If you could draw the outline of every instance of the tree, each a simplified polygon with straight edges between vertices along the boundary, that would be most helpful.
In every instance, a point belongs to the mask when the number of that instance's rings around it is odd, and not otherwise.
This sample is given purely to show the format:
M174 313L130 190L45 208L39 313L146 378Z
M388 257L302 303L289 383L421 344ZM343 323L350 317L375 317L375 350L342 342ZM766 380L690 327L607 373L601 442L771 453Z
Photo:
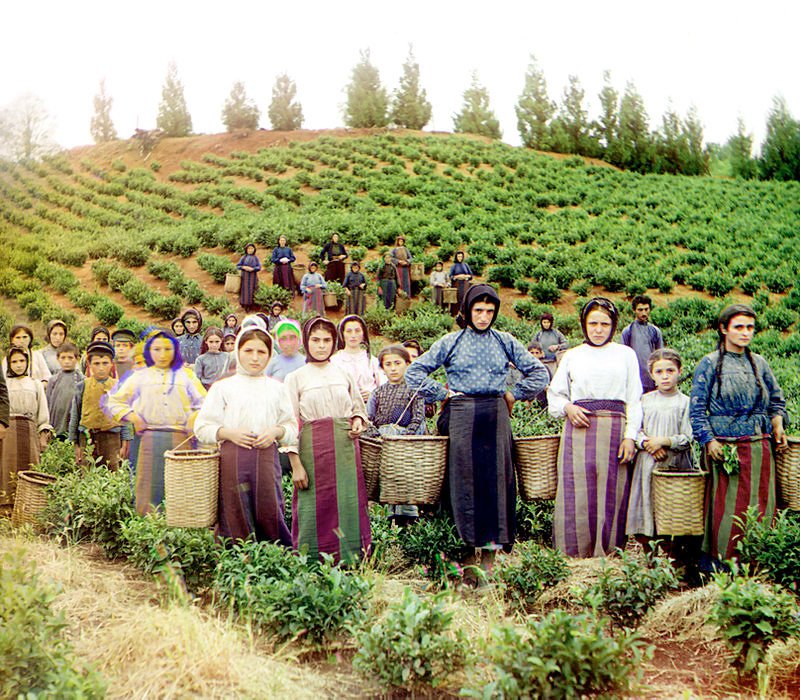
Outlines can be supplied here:
M272 100L268 110L268 114L273 130L289 131L299 129L304 121L301 104L296 101L296 86L286 73L277 76L272 91Z
M517 118L517 126L522 141L525 146L541 150L548 150L552 147L550 135L550 121L555 113L556 107L555 103L549 99L545 77L538 65L535 56L531 53L523 90L515 107Z
M569 75L569 86L565 88L560 113L551 125L552 142L555 150L559 152L591 156L598 155L599 146L589 133L589 122L583 104L585 93L577 76Z
M599 143L603 157L609 162L618 164L620 157L618 138L619 112L619 94L611 83L611 74L607 69L604 73L604 85L599 94L600 108L600 116L598 121L593 124L593 129L595 137Z
M361 60L353 69L350 83L347 88L347 101L344 114L346 126L356 128L385 127L388 123L388 97L385 88L381 85L379 71L370 61L370 51L367 49L360 52Z
M773 105L767 120L767 130L765 140L762 146L762 154L760 162L760 169L761 177L765 179L788 180L800 180L800 123L793 118L783 97L777 95L773 100Z
M247 97L243 82L235 82L222 110L222 118L228 132L245 129L252 130L257 128L260 115L260 111L254 102Z
M54 127L50 116L42 100L33 94L28 93L22 95L0 112L0 158L15 160L36 160L55 151L59 148L53 138Z
M463 93L464 101L461 112L454 116L454 130L458 133L471 133L499 139L502 135L497 118L490 108L488 90L479 83L477 72L473 72L470 87Z
M409 46L409 54L403 66L403 75L401 76L399 89L395 91L391 115L392 122L398 126L410 129L420 130L429 122L432 112L431 104L427 99L426 90L420 87L420 75L419 64L414 60L413 49Z
M117 133L112 121L110 114L113 99L105 92L105 80L100 80L100 91L93 99L94 111L90 124L90 132L95 143L101 143L117 140Z
M758 173L757 161L752 157L753 138L751 134L746 133L746 127L743 119L739 116L737 124L737 133L729 139L726 145L730 160L731 166L731 176L745 179L752 179L756 177Z
M682 129L681 121L678 115L670 105L662 118L662 126L660 131L657 135L656 148L657 153L655 167L656 172L676 174L682 172L688 149Z
M649 130L648 116L642 99L632 82L628 82L620 106L618 131L619 165L625 168L640 172L650 172L653 167L653 145Z
M178 77L176 63L170 62L166 79L162 91L162 96L157 119L157 127L163 130L165 136L185 136L192 132L192 120L186 105L183 86Z
M703 127L695 106L692 104L682 125L682 133L686 150L682 170L683 174L690 175L703 175L709 173L709 155L704 149L704 138Z

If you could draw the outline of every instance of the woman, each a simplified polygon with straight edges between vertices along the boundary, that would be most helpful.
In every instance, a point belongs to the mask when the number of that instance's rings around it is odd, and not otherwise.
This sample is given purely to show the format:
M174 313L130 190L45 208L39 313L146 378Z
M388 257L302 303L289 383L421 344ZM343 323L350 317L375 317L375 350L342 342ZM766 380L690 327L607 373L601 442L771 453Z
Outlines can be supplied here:
M396 240L395 247L390 251L393 263L397 267L399 288L409 297L411 296L411 289L410 266L412 260L412 256L405 244L405 238L399 235Z
M258 273L261 269L261 263L259 259L256 255L256 246L252 243L248 243L245 247L244 254L235 266L241 271L240 304L246 311L251 310L254 306L254 297L258 284Z
M394 305L398 281L398 273L397 268L393 262L390 253L385 253L383 265L379 267L377 274L378 291L378 295L382 297L385 309L392 309Z
M326 281L318 271L318 265L314 262L310 262L308 268L308 272L304 274L300 285L300 289L303 296L303 313L307 313L312 312L320 316L324 316L325 312L323 293L327 286Z
M567 350L569 346L566 337L558 330L554 326L554 317L550 312L544 312L540 318L540 328L531 340L540 342L543 351L545 361L555 363L557 359L557 354Z
M690 414L694 439L703 446L703 462L711 474L706 493L706 522L703 551L715 560L731 559L742 530L737 518L743 517L749 507L755 507L761 517L771 522L775 512L775 480L771 442L773 437L777 452L788 448L784 422L786 414L784 396L766 360L748 349L755 331L755 313L748 305L736 304L724 308L718 319L718 348L699 361L695 371L691 393Z
M59 319L53 319L47 323L45 335L48 343L41 351L42 356L51 374L55 374L61 369L57 359L58 349L65 341L67 337L67 327L65 322Z
M287 240L285 236L281 235L278 241L278 245L272 250L271 261L273 265L273 284L283 287L293 294L295 293L295 284L293 275L292 264L296 259L292 250L287 244Z
M430 273L429 283L433 291L432 298L433 303L438 307L444 306L444 289L449 286L449 276L443 271L443 265L441 261L436 261L434 270Z
M331 554L337 560L352 562L362 557L370 547L371 537L367 506L367 497L357 439L366 426L366 409L354 381L346 374L329 362L336 345L336 328L331 321L319 317L308 320L303 327L303 340L307 361L305 366L289 374L284 382L301 425L299 442L288 447L295 489L293 505L292 542L295 548L306 546L310 557L315 558L321 553Z
M552 416L566 419L558 454L558 479L553 529L555 546L570 556L577 557L603 556L624 545L632 461L635 454L635 440L642 423L642 390L637 357L632 349L612 341L619 317L617 307L607 298L595 297L585 304L579 316L585 343L566 351L547 391L548 409Z
M340 321L337 332L338 351L331 359L331 363L345 372L354 380L365 404L372 392L380 386L386 383L387 379L376 357L371 355L368 329L364 320L357 315L346 316Z
M9 332L9 340L10 348L19 348L27 352L29 361L26 365L26 373L34 379L46 384L52 375L43 356L41 351L36 350L32 350L32 346L34 337L32 329L24 324L18 324L13 326ZM8 377L8 357L4 358L2 368Z
M457 291L457 301L451 308L451 313L455 314L462 306L466 292L469 288L473 275L471 268L465 261L465 254L462 250L455 253L454 263L449 271L451 286L455 286Z
M325 281L336 281L342 284L345 274L345 268L344 261L347 257L347 253L344 245L339 242L339 237L338 233L333 233L330 241L323 247L321 256L323 261L327 261L325 272Z
M364 275L360 270L360 264L357 262L352 262L350 271L346 276L343 285L346 291L347 298L346 303L346 314L363 316L366 308L366 279Z

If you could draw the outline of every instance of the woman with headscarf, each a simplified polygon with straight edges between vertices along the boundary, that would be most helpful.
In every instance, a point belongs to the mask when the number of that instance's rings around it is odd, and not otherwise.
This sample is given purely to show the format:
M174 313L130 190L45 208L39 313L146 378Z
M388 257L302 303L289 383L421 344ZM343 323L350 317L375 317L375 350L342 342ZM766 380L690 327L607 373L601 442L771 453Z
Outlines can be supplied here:
M346 313L349 315L353 314L363 316L366 308L366 278L360 270L360 264L357 262L353 262L350 269L345 278L343 285L346 291Z
M43 356L41 351L32 349L34 337L32 329L28 326L23 324L17 324L12 327L9 332L9 342L10 348L21 348L27 352L29 360L26 371L29 376L46 384L50 379L52 375ZM7 372L8 367L7 362L7 357L4 357L2 367L3 371Z
M271 256L271 261L273 265L273 284L285 288L293 294L295 293L295 285L292 267L292 263L295 262L296 258L292 250L287 244L286 236L282 235L278 239L278 244L273 250Z
M715 560L729 559L734 555L736 543L742 532L740 520L749 507L754 507L761 518L770 523L774 517L776 496L772 441L779 452L788 448L784 422L786 415L784 396L767 361L761 356L750 351L749 346L755 332L756 315L748 305L736 304L724 308L718 319L718 345L716 350L701 359L695 370L690 400L690 414L694 438L703 448L703 463L711 474L706 493L706 522L703 551Z
M383 263L377 270L378 295L383 298L384 307L391 310L394 306L398 282L398 273L397 268L392 259L391 254L387 252L384 256Z
M567 339L559 330L554 327L554 319L553 314L546 312L540 316L540 328L535 334L532 340L539 342L544 353L544 359L548 362L555 363L557 359L557 354L567 350L569 346Z
M256 255L256 246L252 243L248 243L245 247L244 254L237 263L236 266L240 271L241 275L240 298L240 305L247 311L251 310L254 306L254 296L258 286L258 273L262 267L260 260Z
M473 275L471 268L465 261L465 253L462 251L457 251L454 258L454 262L450 269L448 274L450 279L451 285L455 287L457 292L457 303L450 308L454 315L457 310L461 309L466 292L469 288Z
M618 547L624 547L627 510L636 437L642 423L642 389L636 355L629 347L612 341L619 317L617 307L605 297L595 297L585 304L579 317L585 340L582 345L569 349L564 355L547 391L548 409L552 416L566 419L560 442L558 461L558 479L553 529L555 546L572 557L605 556Z
M325 312L324 300L323 295L327 285L326 281L318 271L318 266L316 262L310 262L308 266L308 271L303 275L300 286L301 292L303 296L303 313L315 312L317 315L324 316Z
M445 489L461 539L470 546L481 549L481 565L490 569L496 550L513 544L515 537L515 513L516 495L511 436L510 415L515 400L531 400L547 385L547 370L512 335L492 329L499 311L500 300L495 290L489 285L476 285L467 292L458 321L463 330L451 333L438 340L408 367L405 376L408 386L429 401L445 401L438 422L439 434L451 436ZM512 389L507 389L505 380L511 363L521 372L521 379ZM428 377L440 367L445 367L447 387Z
M280 300L274 300L270 306L270 312L267 318L267 329L271 334L277 324L286 319L283 313L286 309L285 305Z
M264 373L272 353L272 340L264 325L249 325L239 332L236 342L237 369L235 375L214 383L198 414L194 429L199 441L206 444L220 443L219 514L217 536L239 540L253 536L259 541L291 543L291 536L285 523L281 473L276 451L277 446L296 443L297 437L297 423L291 402L284 386Z
M343 244L339 242L339 233L333 233L329 242L324 245L321 254L322 261L326 261L325 276L325 281L335 281L341 284L345 276L345 267L344 262L347 257L346 249Z
M67 335L67 326L65 322L59 319L52 319L47 323L45 336L48 342L46 346L41 350L41 354L50 372L54 375L61 369L58 360L58 348L66 341Z
M300 352L302 332L298 322L292 319L285 319L277 324L273 331L273 335L278 346L278 350L273 355L266 369L266 375L283 382L289 373L305 365L305 356Z
M137 512L142 516L162 503L164 496L164 472L165 452L185 442L191 435L196 416L206 395L206 391L194 373L184 369L179 343L170 332L164 329L157 328L146 332L143 352L146 367L130 373L126 379L105 395L104 411L118 423L126 422L131 423L135 433L130 452L130 465L135 474L135 503Z
M307 321L302 329L307 365L287 375L285 384L301 426L298 444L288 446L295 488L293 505L292 542L295 549L306 545L310 557L315 558L321 553L332 554L336 560L355 561L364 556L372 543L367 507L367 496L357 439L366 427L367 419L365 405L353 379L329 362L336 346L336 327L330 320L318 317Z
M337 333L337 344L338 350L331 359L331 363L340 368L353 378L365 404L372 392L387 381L386 376L382 370L376 357L371 355L368 328L364 320L355 314L344 317L339 323Z
M410 266L413 258L405 243L405 238L399 235L396 240L395 246L390 252L392 260L396 267L398 274L399 287L409 298L411 295L411 289Z

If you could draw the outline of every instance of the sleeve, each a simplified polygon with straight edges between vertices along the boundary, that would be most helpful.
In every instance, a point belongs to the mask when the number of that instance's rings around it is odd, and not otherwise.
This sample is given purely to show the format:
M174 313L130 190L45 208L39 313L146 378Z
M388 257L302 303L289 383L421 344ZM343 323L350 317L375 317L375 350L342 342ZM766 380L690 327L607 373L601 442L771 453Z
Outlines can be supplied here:
M241 270L242 266L245 264L244 261L244 256L242 256L238 262L236 264L237 269Z
M52 374L43 356L40 351L36 350L31 353L33 366L32 373L33 378L37 379L41 382L46 382L50 380Z
M466 269L466 274L468 274L471 280L473 276L473 273L468 263L464 263L464 265Z
M331 243L327 242L323 247L320 256L323 261L330 260L331 247Z
M653 345L654 350L663 348L664 346L663 336L661 330L657 327L653 325L654 331L654 347Z
M341 250L340 255L347 257L347 252L346 247L342 244L340 244L340 248Z
M273 264L277 264L279 262L280 258L279 248L275 247L272 251L271 257L270 259Z
M548 413L555 418L563 418L565 415L565 408L571 402L570 379L570 373L571 355L574 350L568 352L563 358L550 382L547 392Z
M195 361L194 366L194 372L199 381L202 383L208 378L205 375L205 362L204 355L199 355Z
M262 269L262 265L260 259L256 256L254 256L255 260L255 264L251 267L253 267L253 271L256 272L260 271Z
M708 443L715 438L706 410L710 400L710 395L714 382L714 369L708 355L699 362L694 374L690 399L690 417L693 434L696 441L703 445Z
M138 372L134 372L123 382L118 382L116 386L108 393L104 397L105 401L104 412L114 420L119 423L123 423L124 419L128 414L133 412L132 404L140 390L139 385L145 369Z
M225 403L220 384L215 383L211 387L198 413L194 426L194 432L200 442L204 444L213 444L217 442L217 432L224 422L225 408Z
M547 387L549 380L549 373L542 363L536 358L532 356L518 340L512 336L508 336L507 340L510 340L509 354L514 365L523 376L510 390L516 400L532 400ZM505 342L507 348L509 343Z
M783 392L776 379L768 363L762 358L758 356L761 365L762 379L769 396L769 404L767 410L768 415L770 419L779 415L783 417L785 428L788 421L788 415L786 409L786 402Z
M447 273L450 279L452 284L454 276L456 273L454 272L455 266L456 265L452 265Z
M621 332L621 343L626 346L630 347L631 343L631 325L629 325Z
M49 410L44 388L41 381L35 381L38 407L37 424L39 432L48 431L52 431L53 428L49 421Z
M368 418L367 417L366 407L355 380L348 374L346 374L349 388L349 392L353 405L350 418L361 417L366 424Z
M370 355L370 365L372 373L375 379L378 386L384 385L388 382L388 378L382 369L376 357Z
M298 424L293 405L286 387L276 381L278 392L278 408L277 425L283 427L285 432L283 437L278 443L284 447L297 444L299 435Z
M319 286L324 290L327 289L327 284L325 280L320 276L319 275L320 279L318 281Z
M373 391L370 395L367 402L366 407L367 416L370 423L374 423L376 413L377 409L377 392Z
M8 427L10 420L10 409L8 389L4 373L0 373L0 423L6 427Z
M689 409L690 404L689 401L685 401L682 407L681 411L679 433L670 437L670 449L675 450L684 450L690 447L693 435Z
M76 391L73 397L70 412L68 428L68 438L73 444L78 444L79 436L80 423L82 416L82 403L85 385L82 380L76 387Z
M447 398L447 389L440 383L430 378L429 375L442 366L452 345L452 335L448 335L434 342L430 349L412 362L406 371L405 378L406 383L412 390L417 391L430 402L442 401Z
M190 408L192 413L196 414L202 406L207 396L207 392L205 388L193 372L184 371L187 381L186 390Z
M408 434L424 434L425 420L425 415L424 402L421 396L415 396L412 402L411 409L411 419L406 429Z
M556 330L558 341L558 351L564 351L568 349L569 345L568 341L564 334Z
M305 273L302 278L300 285L300 289L303 294L307 293L308 289L307 287L308 283L308 273Z
M292 263L296 261L296 257L293 252L293 251L290 247L289 249L289 253L287 257L289 261L289 263Z
M627 374L625 392L626 416L626 425L624 438L634 440L643 424L642 396L643 392L638 361L634 352L630 348L626 354Z

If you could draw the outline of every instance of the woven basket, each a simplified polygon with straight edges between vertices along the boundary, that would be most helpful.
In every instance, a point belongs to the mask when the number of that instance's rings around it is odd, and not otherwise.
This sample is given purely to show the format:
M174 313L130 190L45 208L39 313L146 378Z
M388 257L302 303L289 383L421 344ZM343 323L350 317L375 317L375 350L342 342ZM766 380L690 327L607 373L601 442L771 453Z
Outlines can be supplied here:
M226 273L224 287L224 291L227 293L239 293L241 288L241 279L240 275L232 273Z
M664 471L657 469L653 471L652 492L656 530L659 535L681 536L688 535L701 535L704 531L704 498L707 472L698 471Z
M47 506L48 496L45 489L56 481L56 476L32 470L25 470L17 473L16 495L11 520L13 526L18 527L26 523L37 524L36 516Z
M382 442L380 438L363 437L359 438L362 468L365 481L368 499L372 501L378 501L380 493L379 488L380 466L382 449Z
M557 463L560 435L548 435L514 438L513 443L514 461L517 473L520 495L522 499L529 502L535 500L551 500L555 498L557 485Z
M338 299L336 293L329 293L325 292L323 295L324 304L326 308L334 308L338 306Z
M789 436L788 440L789 446L786 451L776 453L776 472L780 493L783 501L790 510L800 510L800 437Z
M382 442L380 469L380 502L390 504L432 504L438 501L446 469L448 437L444 436L413 435L384 436Z
M423 279L424 275L424 263L413 263L413 261L410 265L410 279L414 281L419 281Z
M306 265L301 263L292 264L292 271L295 283L300 286L301 281L306 272Z
M219 475L219 450L215 448L191 450L169 450L165 454L164 478L166 515L167 525L171 527L191 527L204 528L213 526L217 520L217 510Z
M457 289L454 287L448 287L443 289L443 304L453 304L457 303Z

